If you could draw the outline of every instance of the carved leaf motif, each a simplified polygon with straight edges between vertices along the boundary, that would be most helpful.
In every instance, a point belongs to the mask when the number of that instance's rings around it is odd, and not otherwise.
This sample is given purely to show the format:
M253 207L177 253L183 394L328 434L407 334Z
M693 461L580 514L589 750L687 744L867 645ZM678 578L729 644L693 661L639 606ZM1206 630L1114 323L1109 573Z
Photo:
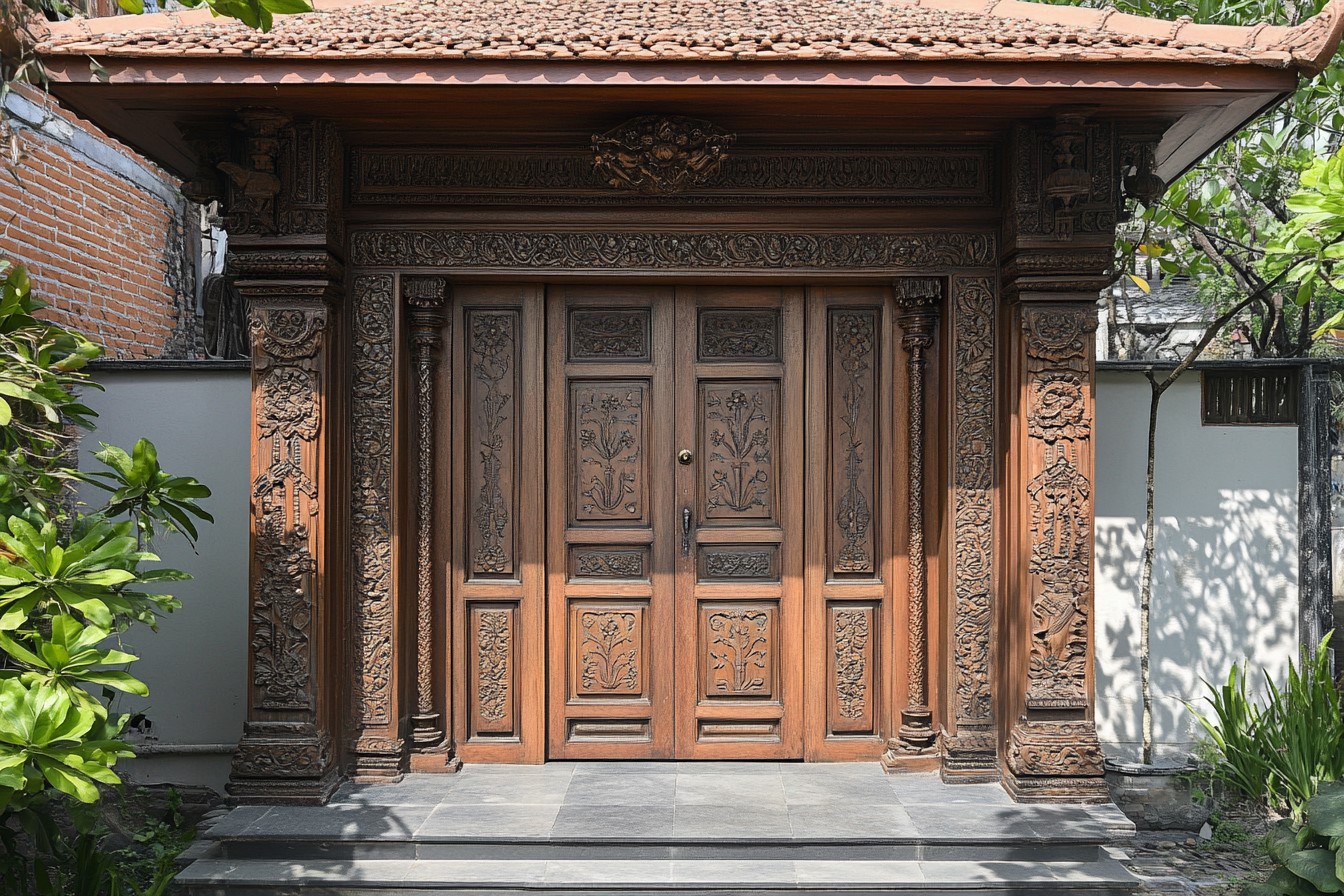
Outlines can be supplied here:
M1028 416L1030 435L1052 445L1061 439L1076 440L1090 437L1091 426L1083 384L1080 377L1071 373L1049 373L1033 376L1030 387L1030 402Z
M570 315L570 357L576 360L633 359L647 359L649 355L649 312L644 310L631 311L617 310L585 311L574 310Z
M633 119L603 134L593 136L592 144L595 168L612 186L652 194L674 194L704 182L718 172L735 137L702 120L672 116L646 116Z
M581 684L585 690L613 693L639 693L639 681L637 630L637 621L634 612L584 612L580 614L580 625L583 635Z
M773 359L778 357L778 314L773 311L712 311L702 311L700 318L699 355L705 359Z
M472 374L481 393L477 408L476 428L481 469L481 480L472 517L480 537L473 558L473 568L477 573L500 574L512 571L512 559L505 547L505 533L510 521L510 506L503 493L501 483L502 467L506 462L504 429L512 423L513 382L511 377L515 346L514 317L509 314L478 313L473 316L471 334Z
M767 578L773 576L772 553L764 551L726 551L710 550L706 556L706 575L715 578Z
M713 446L706 469L709 478L707 506L710 512L717 510L743 514L757 507L766 508L770 493L771 454L766 399L761 390L726 389L706 392L705 403L709 443Z
M751 694L765 691L770 637L768 614L761 611L727 610L713 613L709 616L708 627L712 635L708 649L715 690L722 694Z
M835 613L834 645L836 688L841 715L849 719L863 718L866 710L867 678L867 656L866 651L870 634L868 612L860 610L840 610Z
M504 719L506 711L510 678L511 642L512 636L509 613L502 611L481 611L478 616L477 627L477 702L480 716L491 723Z
M580 576L598 578L620 578L635 579L644 577L644 563L642 551L590 551L578 554L576 561L576 573Z

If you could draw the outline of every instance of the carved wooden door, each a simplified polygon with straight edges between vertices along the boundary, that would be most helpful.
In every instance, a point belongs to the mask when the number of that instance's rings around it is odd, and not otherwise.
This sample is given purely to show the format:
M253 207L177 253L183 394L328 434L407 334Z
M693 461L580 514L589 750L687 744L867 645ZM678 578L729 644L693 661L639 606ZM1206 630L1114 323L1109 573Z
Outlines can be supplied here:
M802 419L801 290L772 288L552 287L548 292L548 520L550 757L555 758L781 758L801 756Z

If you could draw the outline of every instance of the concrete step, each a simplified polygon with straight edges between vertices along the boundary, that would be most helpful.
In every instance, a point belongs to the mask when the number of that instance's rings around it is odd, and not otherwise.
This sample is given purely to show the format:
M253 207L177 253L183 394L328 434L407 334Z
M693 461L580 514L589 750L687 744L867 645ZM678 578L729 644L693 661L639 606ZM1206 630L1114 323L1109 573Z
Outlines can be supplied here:
M496 859L358 859L346 861L206 858L197 861L177 879L190 896L241 896L245 894L302 894L306 896L356 896L432 894L511 896L540 893L556 896L669 892L681 896L798 893L855 896L917 892L927 894L1105 894L1111 896L1134 893L1138 881L1108 855L1086 862L939 861L772 859L745 860L685 859L592 860Z

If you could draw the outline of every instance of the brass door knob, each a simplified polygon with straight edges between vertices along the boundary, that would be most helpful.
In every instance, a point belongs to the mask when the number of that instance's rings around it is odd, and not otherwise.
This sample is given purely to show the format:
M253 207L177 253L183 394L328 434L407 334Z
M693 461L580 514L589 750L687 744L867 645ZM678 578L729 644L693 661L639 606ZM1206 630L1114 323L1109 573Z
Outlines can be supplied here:
M678 462L683 465L688 465L692 463L693 459L693 453L688 449L683 449L678 452L677 457Z

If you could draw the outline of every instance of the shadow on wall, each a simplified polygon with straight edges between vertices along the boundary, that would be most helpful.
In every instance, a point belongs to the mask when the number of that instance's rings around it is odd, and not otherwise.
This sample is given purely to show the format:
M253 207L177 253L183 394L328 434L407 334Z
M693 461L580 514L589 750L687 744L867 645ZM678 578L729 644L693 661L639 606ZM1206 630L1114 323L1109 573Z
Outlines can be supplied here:
M1164 397L1159 432L1157 483L1157 537L1152 599L1151 666L1155 739L1159 758L1187 752L1203 734L1185 702L1206 708L1204 680L1221 684L1233 663L1245 660L1280 680L1298 649L1296 429L1292 427L1202 427L1200 420L1198 376L1189 375ZM1141 374L1104 373L1098 378L1098 425L1096 662L1099 736L1112 757L1137 760L1141 749L1141 702L1139 656L1139 581L1143 545L1142 528L1148 387ZM1258 670L1251 683L1256 694L1264 692Z

